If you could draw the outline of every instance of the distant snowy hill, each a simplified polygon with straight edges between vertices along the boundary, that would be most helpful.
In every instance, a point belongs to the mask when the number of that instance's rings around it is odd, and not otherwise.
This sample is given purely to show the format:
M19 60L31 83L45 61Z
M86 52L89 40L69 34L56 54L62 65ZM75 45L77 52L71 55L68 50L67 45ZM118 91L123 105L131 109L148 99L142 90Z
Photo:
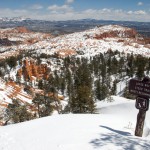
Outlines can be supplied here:
M10 29L1 29L0 31L2 38L7 37L9 41L14 41L18 42L22 41L20 45L4 46L1 47L1 52L3 52L0 57L0 59L5 58L12 55L13 54L17 55L23 52L28 51L35 53L52 55L56 54L61 57L64 57L69 55L73 55L87 57L94 56L100 53L103 53L108 51L109 50L115 51L117 50L121 52L127 53L140 54L144 56L150 56L150 46L149 42L144 39L145 38L139 36L137 32L133 29L117 25L106 25L108 26L104 26L96 27L92 29L81 32L77 32L72 34L64 35L56 37L51 38L53 37L51 35L47 35L40 33L34 33L32 32L26 33L15 32L15 34L10 33ZM11 30L14 31L14 29Z
M0 149L3 150L51 150L91 150L95 149L104 150L149 150L150 144L150 123L149 119L150 115L150 111L147 112L146 120L144 130L143 138L135 137L134 134L136 119L138 111L135 107L135 101L126 99L119 97L113 97L114 101L110 103L106 101L96 103L99 114L73 114L55 115L31 121L8 126L4 127L0 127Z
M11 22L9 21L14 22L21 22L25 20L30 20L30 18L22 17L11 17L13 18L9 17L11 18L5 17L1 17L0 20L2 22Z
M140 54L146 56L150 56L150 45L147 43L145 43L144 39L138 36L137 32L133 29L116 25L108 25L106 26L96 27L96 28L82 32L78 32L71 34L66 35L53 38L49 40L44 40L36 43L30 47L30 49L34 49L37 53L42 53L50 55L57 53L59 57L64 57L69 55L73 55L87 57L94 56L100 53L103 53L108 51L109 50L115 51L117 50L121 52L127 53Z

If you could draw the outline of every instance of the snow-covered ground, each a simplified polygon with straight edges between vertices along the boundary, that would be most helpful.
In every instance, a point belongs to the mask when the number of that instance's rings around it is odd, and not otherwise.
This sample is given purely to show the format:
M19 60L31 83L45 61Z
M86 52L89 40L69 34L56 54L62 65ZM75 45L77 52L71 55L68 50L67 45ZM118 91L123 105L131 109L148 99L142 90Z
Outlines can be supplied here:
M0 150L91 150L95 149L106 150L150 150L150 133L149 135L150 127L150 110L147 113L143 137L135 137L134 134L136 119L138 111L135 107L135 100L128 100L124 98L118 97L113 97L114 101L110 103L106 101L97 103L97 109L100 114L70 114L56 115L18 124L10 125L4 127L0 127Z
M134 40L126 35L128 37L125 37L125 31L129 31L133 29L129 28L128 28L116 25L109 25L107 26L97 27L93 29L66 35L64 36L58 36L60 37L50 39L50 41L45 41L39 42L33 45L32 45L37 51L37 53L43 53L51 55L52 54L57 53L61 50L72 50L76 51L78 56L81 53L82 56L88 57L98 55L96 54L107 52L110 48L113 52L114 51L118 50L120 52L138 54L140 54L144 56L149 56L150 49L145 47L144 45L140 44L134 39ZM96 39L95 36L97 35L101 35L105 33L111 34L109 33L113 31L118 32L118 37L105 37L101 39ZM123 40L123 42L118 42L119 40ZM65 51L63 56L65 56L66 51ZM62 53L64 52L61 52L62 57L63 55ZM33 47L29 48L32 49L32 48Z
M9 56L16 55L17 55L24 52L25 51L31 51L35 52L39 54L43 54L54 55L56 52L59 56L64 57L70 55L75 55L89 58L90 56L94 56L100 53L103 53L108 51L109 50L123 52L126 54L131 53L136 54L140 54L144 56L150 57L150 51L149 44L144 44L140 43L137 39L131 36L135 36L132 29L130 28L124 27L117 25L107 25L100 27L96 27L92 29L81 32L71 33L73 34L62 35L54 38L49 35L47 35L40 33L32 33L34 32L29 33L10 35L9 40L17 41L15 40L23 41L27 41L32 39L35 42L28 44L30 43L24 42L20 45L6 46L2 46L0 50L2 52L4 52L0 55L0 59L3 59ZM6 29L0 29L1 33L5 32ZM8 31L11 30L13 29L8 29ZM114 38L113 36L114 33Z
M7 84L9 83L6 84L5 79L4 81L1 77L0 79L0 107L2 107L10 103L12 103L12 98L16 98L21 101L25 103L31 104L32 102L32 97L23 91L23 88L18 86L18 85L14 83L14 85L10 84L11 83ZM14 76L11 72L11 76L13 75L15 78L15 73Z

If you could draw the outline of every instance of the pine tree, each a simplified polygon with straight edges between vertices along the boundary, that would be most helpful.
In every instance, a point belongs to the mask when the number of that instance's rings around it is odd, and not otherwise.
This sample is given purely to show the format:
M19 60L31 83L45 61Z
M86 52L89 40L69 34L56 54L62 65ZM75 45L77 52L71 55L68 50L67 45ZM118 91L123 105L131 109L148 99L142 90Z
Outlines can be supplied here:
M95 83L95 88L96 86L95 91L96 99L101 100L101 90L100 92L101 89L100 84L101 86L100 80L97 80Z
M47 96L38 94L36 94L36 95L32 102L33 102L33 103L37 108L38 117L40 118L41 117L47 116L51 115L51 114L53 110L51 103L54 102L53 96L52 98L51 98Z
M12 104L9 104L6 110L7 116L9 116L9 120L11 120L15 123L23 122L29 120L31 120L33 118L31 114L27 111L27 106L23 105L20 104L18 100L13 99Z
M17 65L17 61L16 57L12 56L6 60L8 65L11 67L9 68L12 68L16 66Z
M70 108L73 113L93 113L95 108L93 97L92 88L92 80L91 75L89 70L90 70L86 60L84 59L82 59L82 65L80 66L79 67L76 72L74 82L74 90L72 96L70 100Z
M137 68L136 76L140 79L142 79L143 76L144 78L144 73L146 65L146 59L143 57L139 55L136 60L136 64Z
M128 54L127 61L127 66L128 66L127 70L127 74L129 77L133 77L134 73L135 66L134 65L134 57L132 52L131 56L129 55Z
M77 92L76 97L74 97L71 104L72 112L75 113L93 113L95 108L94 102L92 97L91 92L89 88L90 87L84 86L79 86L77 90Z
M134 95L129 93L129 87L127 82L126 85L126 86L123 93L123 97L130 99L135 99L137 97Z
M58 88L56 89L59 90L60 88L60 78L56 70L54 72L54 87Z
M61 78L60 89L62 94L64 94L65 89L66 85L65 78Z
M33 103L37 108L38 117L40 118L41 116L41 111L40 107L43 103L44 99L44 96L39 94L36 94L36 95L32 101Z
M146 70L147 70L146 74L149 75L150 71L150 58L148 58L147 61L147 65Z
M117 81L115 79L113 82L112 90L111 88L111 93L112 95L116 95L117 89Z
M40 110L41 112L40 111L41 117L43 117L51 115L51 114L53 111L52 101L53 103L54 101L53 97L49 98L51 97L45 96L44 95L43 102L43 103L40 109L42 110Z
M109 76L112 74L112 67L111 66L112 62L110 54L107 61L107 72Z
M42 88L44 87L43 80L39 80L38 84L38 88L40 89L44 89Z
M102 85L106 82L107 76L107 68L105 60L102 54L101 56L101 60L102 64L100 66L100 73L102 80ZM100 78L100 77L99 76L99 78Z
M118 61L115 56L114 56L112 60L111 66L112 70L112 74L117 74L118 72Z
M125 66L124 58L122 56L119 61L119 67L118 72L120 76L121 79L123 75L124 74L122 74L125 68L124 64Z
M107 86L104 84L101 86L100 85L101 97L100 95L100 100L104 100L108 95L109 94L109 90Z

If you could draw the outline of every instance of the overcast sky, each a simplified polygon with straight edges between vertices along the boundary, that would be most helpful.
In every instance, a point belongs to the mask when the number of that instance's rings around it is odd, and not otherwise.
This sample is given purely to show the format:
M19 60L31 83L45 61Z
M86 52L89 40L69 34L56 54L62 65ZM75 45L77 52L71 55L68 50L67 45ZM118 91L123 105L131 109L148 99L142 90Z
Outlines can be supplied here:
M66 20L87 19L94 19L113 20L137 21L144 21L150 22L150 0L140 0L142 1L136 0L5 0L1 0L0 5L0 17L16 17L23 16L28 18L46 20Z

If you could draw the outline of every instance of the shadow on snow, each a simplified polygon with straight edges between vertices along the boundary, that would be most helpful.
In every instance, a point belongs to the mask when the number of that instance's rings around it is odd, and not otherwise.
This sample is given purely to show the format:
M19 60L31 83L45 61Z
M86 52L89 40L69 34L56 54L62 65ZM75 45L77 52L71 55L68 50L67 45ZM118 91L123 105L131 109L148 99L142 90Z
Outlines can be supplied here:
M144 140L132 137L130 133L128 132L127 132L116 130L106 126L101 126L99 127L107 129L112 132L110 133L104 134L100 134L100 138L95 139L91 141L90 142L94 148L100 148L104 146L107 146L108 144L112 144L117 147L118 145L118 148L122 147L122 149L127 150L133 150L137 149L142 150L150 150L150 145L149 141Z

